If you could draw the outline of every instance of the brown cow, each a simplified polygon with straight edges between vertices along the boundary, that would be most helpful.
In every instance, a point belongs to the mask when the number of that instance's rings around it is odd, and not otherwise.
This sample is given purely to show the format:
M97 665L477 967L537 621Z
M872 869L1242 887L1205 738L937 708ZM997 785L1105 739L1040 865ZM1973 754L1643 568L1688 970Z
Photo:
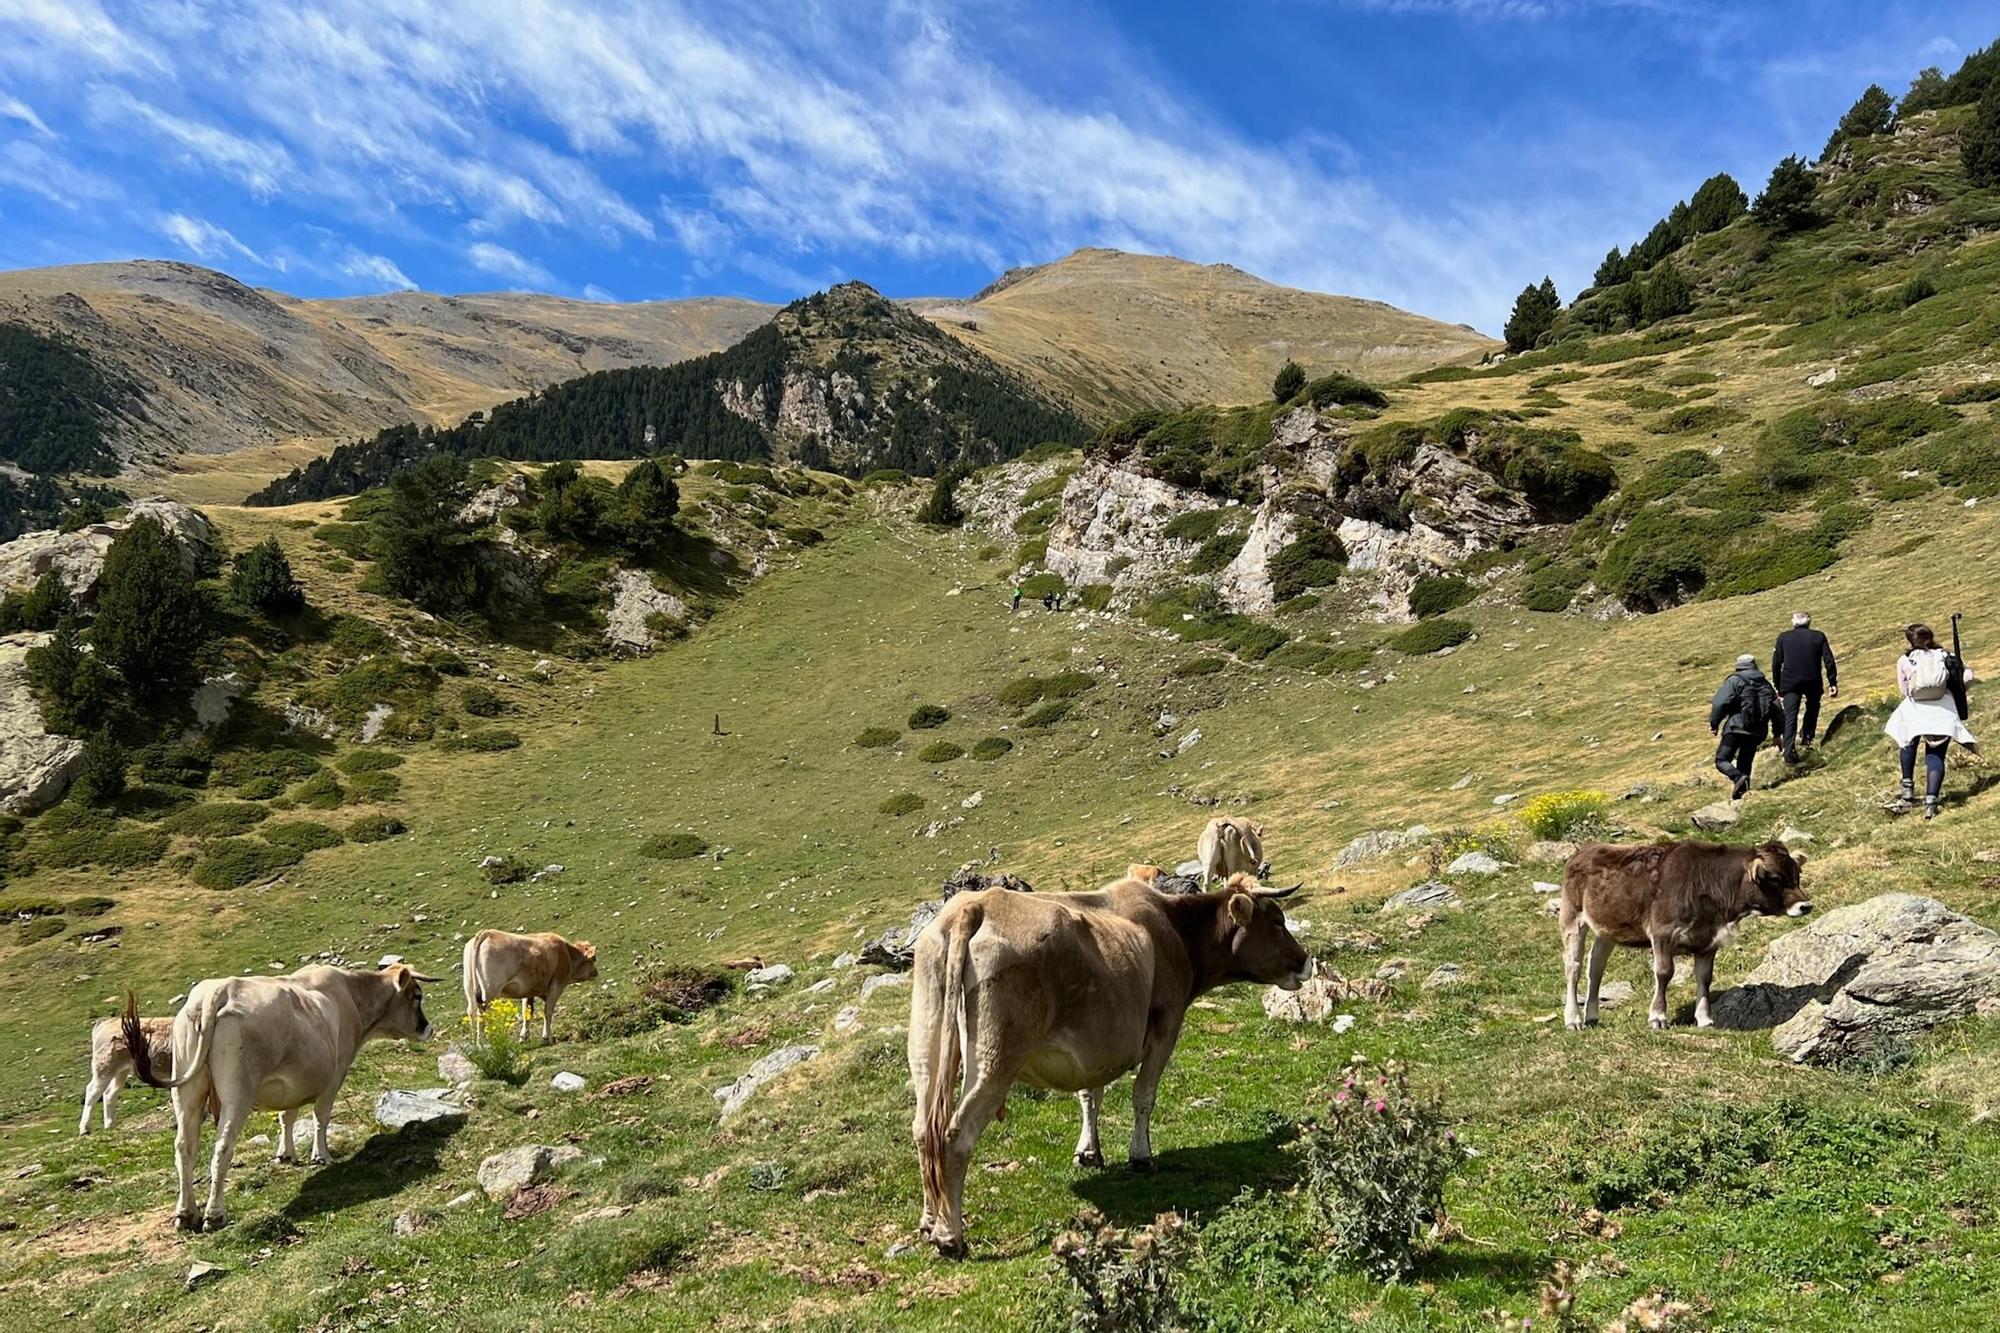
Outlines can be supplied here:
M90 1077L85 1090L79 1127L79 1136L89 1135L93 1103L101 1103L102 1125L107 1129L113 1128L115 1103L125 1085L135 1072L134 1063L124 1041L121 1017L108 1017L98 1021L91 1031ZM145 1017L139 1019L141 1034L147 1045L155 1069L171 1076L173 1017Z
M1612 945L1651 948L1656 982L1649 1014L1652 1028L1668 1026L1667 993L1678 953L1693 955L1697 996L1696 1023L1710 1027L1709 992L1716 950L1733 937L1738 922L1751 915L1803 916L1813 908L1799 884L1804 858L1776 840L1757 847L1734 847L1694 841L1665 841L1651 844L1586 844L1568 861L1564 877L1561 921L1566 962L1565 1023L1571 1030L1598 1023L1599 985ZM1587 1003L1579 1013L1577 985L1587 926L1593 938L1589 960Z
M518 934L483 928L466 943L463 954L463 982L469 1020L477 1042L483 1030L479 1018L488 1002L502 998L522 1000L519 1035L526 1038L534 1001L542 1000L543 1042L552 1041L552 1015L556 1002L569 985L597 977L595 946L586 941L573 943L555 933Z
M1252 981L1296 989L1312 976L1313 962L1289 932L1278 900L1298 889L1264 890L1240 874L1221 891L1170 897L1141 879L1125 878L1091 894L1028 894L991 890L961 894L950 901L917 940L908 1055L917 1101L913 1127L923 1182L922 1232L946 1255L964 1254L962 1188L976 1142L1016 1082L1078 1093L1084 1122L1074 1158L1079 1165L1102 1166L1097 1121L1104 1086L1136 1066L1130 1162L1135 1170L1153 1170L1149 1123L1159 1079L1179 1037L1189 1003L1207 991L1229 982Z

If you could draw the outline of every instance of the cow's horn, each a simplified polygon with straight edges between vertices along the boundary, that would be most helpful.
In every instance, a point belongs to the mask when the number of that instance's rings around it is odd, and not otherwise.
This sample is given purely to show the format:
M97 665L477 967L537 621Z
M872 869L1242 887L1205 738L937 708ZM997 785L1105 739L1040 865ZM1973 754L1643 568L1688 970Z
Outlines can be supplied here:
M1259 887L1255 891L1258 896L1274 899L1288 897L1303 888L1303 881L1288 887L1276 889Z
M433 976L412 972L411 975L413 979L421 984L431 985L438 984L442 981L441 977Z

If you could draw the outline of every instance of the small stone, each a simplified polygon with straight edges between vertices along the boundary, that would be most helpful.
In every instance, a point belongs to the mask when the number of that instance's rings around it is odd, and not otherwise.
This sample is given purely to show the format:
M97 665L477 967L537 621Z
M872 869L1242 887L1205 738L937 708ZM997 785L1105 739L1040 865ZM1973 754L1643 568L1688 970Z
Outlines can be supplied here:
M842 969L854 966L858 961L858 956L852 952L842 952L833 959L830 966L835 969Z
M459 1209L475 1201L479 1195L477 1190L467 1190L448 1201L445 1206L449 1210Z
M570 1093L580 1091L586 1086L586 1080L581 1076L569 1071L560 1071L552 1077L550 1087L559 1092Z
M580 1149L567 1145L526 1144L489 1156L481 1162L477 1172L478 1184L488 1199L507 1200L520 1190L547 1179L563 1167L581 1159L584 1155Z
M773 986L782 985L792 980L795 975L794 969L788 965L780 963L751 970L745 974L746 985L757 986Z
M885 1252L885 1257L889 1259L895 1259L911 1252L915 1247L912 1242L905 1240L898 1240L890 1245Z
M384 968L403 963L404 959L402 955L385 954L378 960L377 969Z
M1452 783L1449 789L1454 791L1467 789L1477 778L1477 774L1467 773Z
M1175 876L1200 876L1203 869L1202 863L1198 860L1190 860L1179 864L1174 871Z
M907 974L879 974L869 977L863 984L860 995L861 1002L865 1003L878 991L883 989L907 987L911 982Z
M385 1090L375 1102L374 1119L386 1128L398 1129L411 1125L463 1118L468 1112L464 1106L449 1099L456 1095L456 1088L415 1090Z
M984 797L983 791L976 791L960 802L961 808L969 810L977 808L983 803Z
M1530 862L1546 863L1555 862L1566 862L1577 853L1578 848L1576 843L1564 840L1538 840L1530 845L1524 854L1524 859Z
M812 984L806 988L806 993L814 994L823 993L831 989L835 983L833 978L826 977Z
M846 1034L855 1030L861 1025L859 1005L850 1004L840 1009L834 1019L834 1028L837 1033Z
M1445 873L1449 875L1468 875L1485 876L1499 873L1502 868L1500 862L1489 854L1479 851L1468 851L1455 859L1446 869Z
M1691 812L1690 819L1695 827L1708 831L1720 831L1732 828L1740 821L1740 811L1734 803L1725 801L1706 806Z
M1401 959L1394 959L1386 962L1377 969L1375 975L1379 980L1392 981L1400 980L1407 972L1409 963Z
M1788 824L1776 834L1778 840L1785 843L1789 846L1799 846L1809 844L1816 840L1812 834L1799 829L1792 825Z
M1449 886L1437 881L1428 881L1396 894L1384 902L1380 912L1404 911L1458 906L1461 901L1459 895Z
M1465 980L1461 966L1457 964L1447 962L1437 966L1422 983L1422 990L1431 991L1457 986Z
M477 1068L459 1048L453 1046L438 1057L437 1066L439 1077L454 1085L470 1082L478 1076Z
M1198 727L1189 731L1180 741L1176 747L1176 754L1184 754L1202 739L1202 732Z
M1507 805L1519 799L1519 793L1504 793L1496 796L1492 799L1492 804L1497 807Z
M407 1237L415 1235L429 1226L432 1220L431 1215L421 1210L412 1208L405 1210L397 1215L392 1224L392 1233L399 1237Z
M1336 1035L1345 1033L1351 1029L1357 1021L1356 1016L1350 1013L1342 1013L1334 1017L1330 1028Z
M821 1051L818 1045L792 1045L770 1052L754 1063L746 1073L727 1085L712 1090L712 1095L720 1104L722 1117L726 1118L738 1111L761 1086L796 1065L817 1058Z
M1601 1008L1617 1008L1629 1002L1635 993L1635 988L1630 981L1617 980L1600 984L1599 1001Z
M1558 894L1562 887L1560 883L1545 881L1535 881L1532 885L1533 891L1538 894Z
M191 1265L184 1281L185 1288L191 1292L204 1282L215 1280L227 1274L229 1270L223 1266L205 1261L196 1260Z

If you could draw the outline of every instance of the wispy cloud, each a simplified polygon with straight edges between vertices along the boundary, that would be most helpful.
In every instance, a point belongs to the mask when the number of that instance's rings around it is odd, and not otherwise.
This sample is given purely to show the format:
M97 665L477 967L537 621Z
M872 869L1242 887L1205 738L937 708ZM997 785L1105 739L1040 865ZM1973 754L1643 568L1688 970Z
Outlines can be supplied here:
M466 258L475 269L514 283L537 288L547 288L556 285L553 275L545 268L513 251L494 243L481 241L471 245L466 252Z
M418 286L395 262L384 256L351 249L338 260L339 273L363 283L395 290L413 290Z
M171 212L159 217L158 226L160 231L188 251L203 259L218 262L229 262L239 259L246 260L260 267L283 271L287 266L283 259L268 259L241 241L228 230L204 219L179 212Z
M0 94L0 119L14 120L27 125L45 137L52 137L52 132L30 105L16 97Z
M115 182L96 172L77 165L34 141L18 139L0 144L0 184L41 198L67 211L75 212L89 205L102 204L120 198L120 191Z
M216 171L246 187L255 198L269 198L293 172L292 160L283 147L245 137L197 119L175 115L123 91L99 87L91 92L88 109L94 122L107 129L136 127L205 169Z

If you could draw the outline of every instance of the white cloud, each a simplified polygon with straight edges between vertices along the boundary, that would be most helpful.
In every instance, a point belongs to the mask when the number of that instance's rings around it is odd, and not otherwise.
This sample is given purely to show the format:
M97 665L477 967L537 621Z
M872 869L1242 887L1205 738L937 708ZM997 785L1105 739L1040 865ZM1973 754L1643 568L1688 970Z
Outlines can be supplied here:
M15 120L27 125L45 137L52 137L52 132L32 107L17 97L0 94L0 118Z
M471 245L466 252L467 259L478 270L524 286L546 288L555 286L555 279L547 269L513 251L494 243L481 241Z
M170 212L157 219L160 231L197 257L211 261L227 261L233 258L240 258L262 267L282 272L287 264L281 259L267 259L241 241L225 228L203 219L179 212Z
M121 193L117 184L105 176L73 163L28 140L19 139L0 144L0 183L39 197L72 212L118 199Z
M581 294L584 300L600 303L613 304L618 302L618 298L610 291L596 284L592 283L584 286Z
M398 265L385 256L350 249L340 259L337 266L340 274L368 284L394 290L414 290L417 286Z
M107 126L120 121L142 125L192 159L241 183L260 199L272 197L292 171L291 158L282 146L252 140L207 123L167 112L118 89L100 88L92 90L88 103L93 122Z

